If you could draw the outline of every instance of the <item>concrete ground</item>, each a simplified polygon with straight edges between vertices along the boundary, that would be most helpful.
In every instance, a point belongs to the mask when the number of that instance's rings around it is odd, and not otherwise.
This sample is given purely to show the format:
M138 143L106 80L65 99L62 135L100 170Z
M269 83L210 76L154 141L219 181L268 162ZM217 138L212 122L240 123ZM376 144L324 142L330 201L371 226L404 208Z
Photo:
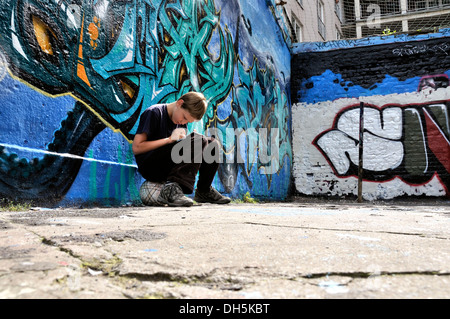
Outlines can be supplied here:
M147 207L93 208L89 209L73 208L56 209L34 208L24 212L0 212L0 299L40 298L45 299L110 298L255 299L395 298L401 299L420 298L450 298L450 204L448 200L424 203L411 202L369 203L341 202L324 200L310 201L297 198L289 202L271 203L215 205L209 204L187 208Z

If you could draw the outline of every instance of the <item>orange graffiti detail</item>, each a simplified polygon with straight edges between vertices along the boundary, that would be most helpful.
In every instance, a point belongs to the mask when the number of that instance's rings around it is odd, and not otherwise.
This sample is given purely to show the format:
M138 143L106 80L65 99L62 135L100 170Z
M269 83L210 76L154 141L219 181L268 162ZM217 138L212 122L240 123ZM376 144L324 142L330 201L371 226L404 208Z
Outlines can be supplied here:
M98 45L97 41L99 37L99 32L98 28L100 27L100 22L98 18L96 17L94 17L94 22L91 22L88 28L88 32L90 36L90 43L91 47L95 50L96 49Z
M84 17L83 15L83 20L81 28L80 36L80 40L78 56L77 72L77 76L81 79L90 87L91 87L91 85L87 76L83 61L83 42L84 22Z
M32 19L33 24L34 28L34 32L38 43L42 51L50 55L54 54L52 47L51 40L51 36L56 37L53 32L49 27L49 26L42 21L42 20L35 16L33 16Z

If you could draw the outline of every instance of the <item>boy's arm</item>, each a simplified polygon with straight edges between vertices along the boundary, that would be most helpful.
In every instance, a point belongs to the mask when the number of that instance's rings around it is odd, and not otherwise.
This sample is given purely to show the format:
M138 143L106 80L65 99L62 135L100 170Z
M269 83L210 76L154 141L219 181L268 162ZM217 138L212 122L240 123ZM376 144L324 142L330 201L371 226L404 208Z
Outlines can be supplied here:
M138 155L144 153L145 153L163 146L169 144L173 142L171 138L171 137L161 139L153 141L147 141L147 135L146 133L142 133L140 134L136 134L133 141L132 146L132 150L134 155Z

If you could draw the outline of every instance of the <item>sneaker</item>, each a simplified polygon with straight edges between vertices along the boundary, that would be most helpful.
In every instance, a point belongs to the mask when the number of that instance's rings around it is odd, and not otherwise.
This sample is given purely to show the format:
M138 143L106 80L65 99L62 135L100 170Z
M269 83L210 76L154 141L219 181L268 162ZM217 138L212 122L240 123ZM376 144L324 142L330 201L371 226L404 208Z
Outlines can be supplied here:
M162 204L166 204L173 207L182 207L180 206L188 207L193 205L193 200L185 196L181 188L177 183L173 182L166 182L162 188L158 198L158 202Z
M230 202L232 200L228 197L224 196L217 191L217 190L212 187L210 187L209 191L205 192L203 192L196 190L194 200L195 201L199 203L207 203L222 204L226 204Z

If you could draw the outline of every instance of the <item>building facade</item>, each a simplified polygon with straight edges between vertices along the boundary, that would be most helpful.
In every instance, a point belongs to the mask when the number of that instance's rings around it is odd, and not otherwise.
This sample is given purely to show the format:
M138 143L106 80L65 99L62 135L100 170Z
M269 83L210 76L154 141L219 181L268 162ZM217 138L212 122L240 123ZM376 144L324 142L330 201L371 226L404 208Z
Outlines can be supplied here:
M450 27L450 0L285 0L276 1L277 8L282 7L284 19L289 26L292 43L324 41L358 38L380 35L387 35L403 33L411 34L436 32L441 29Z
M287 2L278 2L278 7L283 3L285 19L289 21L291 32L292 43L304 42L323 41L337 40L342 38L341 25L343 21L343 14L341 1L331 0L287 0Z

